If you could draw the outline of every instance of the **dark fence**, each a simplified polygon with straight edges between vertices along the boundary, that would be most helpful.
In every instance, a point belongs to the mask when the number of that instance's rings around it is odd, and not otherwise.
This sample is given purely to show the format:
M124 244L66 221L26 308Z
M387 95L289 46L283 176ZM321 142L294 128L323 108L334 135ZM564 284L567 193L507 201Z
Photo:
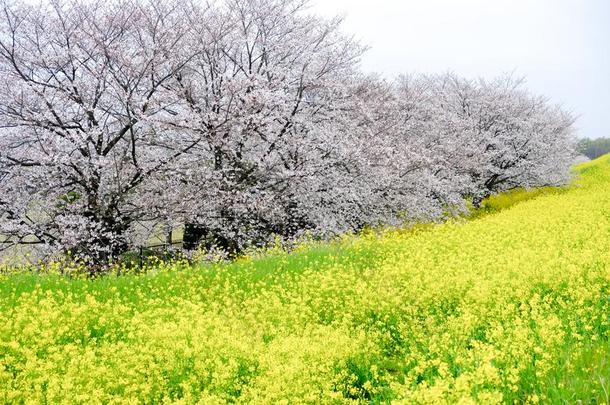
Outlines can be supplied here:
M151 257L160 257L166 258L179 252L184 251L184 246L185 244L183 240L178 240L180 241L175 241L162 243L143 246L140 246L137 251L138 260L138 264L141 270L143 268L145 260Z
M158 258L167 259L175 256L188 250L193 250L189 247L189 243L182 240L178 240L174 241L155 244L144 245L136 247L128 252L126 261L131 263L142 269L146 261L152 258ZM42 242L37 241L21 241L17 243L12 241L0 240L0 254L6 251L6 247L40 245Z

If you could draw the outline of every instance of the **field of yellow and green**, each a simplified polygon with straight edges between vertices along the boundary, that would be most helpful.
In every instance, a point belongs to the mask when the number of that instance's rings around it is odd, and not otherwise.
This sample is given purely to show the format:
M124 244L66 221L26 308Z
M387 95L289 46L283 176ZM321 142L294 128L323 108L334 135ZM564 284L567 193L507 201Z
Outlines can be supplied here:
M91 280L56 275L16 274L0 276L0 403L292 403L398 402L407 403L607 403L610 386L610 155L577 167L574 184L565 190L509 194L487 202L488 214L439 225L346 238L331 244L311 244L293 253L271 252L263 257L239 259L236 263L189 267L178 264L160 266L158 270L142 275L106 276Z

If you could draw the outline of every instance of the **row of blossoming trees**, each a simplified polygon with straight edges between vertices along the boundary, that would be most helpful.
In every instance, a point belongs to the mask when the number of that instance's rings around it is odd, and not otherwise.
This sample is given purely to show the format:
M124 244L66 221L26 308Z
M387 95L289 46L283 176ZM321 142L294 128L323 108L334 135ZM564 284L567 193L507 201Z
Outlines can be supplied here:
M18 242L39 243L48 255L67 251L93 262L104 262L143 242L142 223L193 229L206 241L236 252L247 246L263 244L273 237L294 238L304 232L327 236L369 225L395 224L413 220L434 220L462 211L468 198L477 203L490 194L520 186L556 185L567 181L573 156L572 119L567 113L523 89L520 81L507 76L491 81L465 79L454 75L404 76L392 82L361 72L358 62L365 48L340 31L340 19L326 20L310 14L303 0L230 0L215 2L125 0L99 3L55 0L42 6L3 2L0 26L0 232L5 246Z

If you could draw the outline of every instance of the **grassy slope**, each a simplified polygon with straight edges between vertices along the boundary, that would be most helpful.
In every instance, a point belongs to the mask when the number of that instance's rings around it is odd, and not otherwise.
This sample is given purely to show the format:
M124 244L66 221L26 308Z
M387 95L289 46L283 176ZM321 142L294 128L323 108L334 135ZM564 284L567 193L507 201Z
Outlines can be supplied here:
M186 269L172 268L141 276L108 277L92 281L67 279L57 276L14 275L0 278L0 402L14 403L28 397L36 402L148 402L175 401L211 403L229 401L267 403L286 399L295 402L400 401L425 403L458 402L522 402L605 401L610 378L608 343L610 322L610 155L580 166L579 183L560 193L548 193L499 211L524 195L489 204L494 213L466 222L455 222L419 230L387 232L383 237L348 238L336 244L315 245L294 254L276 254L226 265Z

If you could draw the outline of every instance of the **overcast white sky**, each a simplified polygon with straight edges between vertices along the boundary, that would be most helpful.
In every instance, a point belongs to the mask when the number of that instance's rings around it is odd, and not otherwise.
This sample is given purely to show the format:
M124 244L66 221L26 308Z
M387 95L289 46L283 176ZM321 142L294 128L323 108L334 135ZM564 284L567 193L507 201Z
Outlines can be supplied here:
M527 77L527 85L532 91L549 96L579 116L577 123L580 136L596 137L603 136L610 137L610 0L344 0L312 0L312 12L326 16L345 15L344 32L353 34L363 43L371 47L362 60L365 70L380 72L389 78L398 73L415 72L442 72L450 70L468 77L492 77L505 72L514 72L518 75Z

